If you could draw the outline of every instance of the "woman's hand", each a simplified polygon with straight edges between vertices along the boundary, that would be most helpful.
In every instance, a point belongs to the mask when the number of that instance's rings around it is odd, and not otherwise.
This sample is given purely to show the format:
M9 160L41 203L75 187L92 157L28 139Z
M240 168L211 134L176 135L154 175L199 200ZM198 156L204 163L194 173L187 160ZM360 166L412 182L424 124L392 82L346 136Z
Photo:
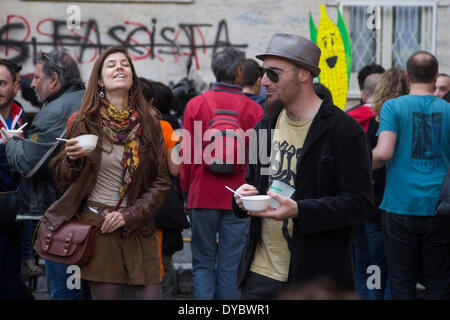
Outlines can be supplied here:
M247 184L242 184L236 191L236 192L245 197L246 196L256 195L259 194L258 190L254 186ZM246 211L246 210L240 197L236 194L234 194L234 198L236 202L236 203L242 210Z
M82 147L78 145L78 140L77 140L73 138L67 141L65 146L65 150L66 154L70 160L76 160L82 157L87 155L89 152Z
M119 228L125 225L125 221L123 216L121 212L117 211L113 211L108 213L105 217L105 219L101 227L101 232L104 233L111 233L118 229Z

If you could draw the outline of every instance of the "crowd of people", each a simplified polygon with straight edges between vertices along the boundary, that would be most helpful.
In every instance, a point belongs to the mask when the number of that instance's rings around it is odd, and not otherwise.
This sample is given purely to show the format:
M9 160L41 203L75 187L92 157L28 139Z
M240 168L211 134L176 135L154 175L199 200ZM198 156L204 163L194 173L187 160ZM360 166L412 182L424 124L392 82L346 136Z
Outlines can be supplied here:
M437 58L425 51L416 52L407 60L406 71L396 66L387 70L376 64L367 65L357 73L362 102L345 112L334 105L332 93L317 81L321 51L317 45L302 36L278 33L271 38L266 51L249 60L241 50L230 47L214 53L210 67L217 81L203 93L178 95L182 90L140 76L125 48L119 46L106 49L96 60L87 83L82 81L76 61L64 50L40 53L36 60L31 86L35 96L25 99L39 104L40 110L30 122L15 97L26 82L20 74L21 67L5 59L0 60L0 126L2 134L0 155L0 300L34 299L22 277L23 273L37 277L45 272L51 300L119 300L125 288L131 290L136 299L175 299L177 292L172 255L183 248L182 230L191 228L193 298L206 300L301 299L365 299L370 300L415 299L417 282L424 285L427 299L450 299L450 211L436 209L437 204L448 199L441 191L449 184L448 171L450 156L450 76L439 71ZM96 229L95 250L87 263L80 265L80 287L68 287L68 264L46 258L44 269L36 263L36 246L40 246L38 229L43 225L51 235L73 218ZM241 198L258 194L271 196L271 205L263 211L248 211ZM99 137L93 151L83 147L76 138L86 133ZM237 194L228 193L225 186L235 190Z

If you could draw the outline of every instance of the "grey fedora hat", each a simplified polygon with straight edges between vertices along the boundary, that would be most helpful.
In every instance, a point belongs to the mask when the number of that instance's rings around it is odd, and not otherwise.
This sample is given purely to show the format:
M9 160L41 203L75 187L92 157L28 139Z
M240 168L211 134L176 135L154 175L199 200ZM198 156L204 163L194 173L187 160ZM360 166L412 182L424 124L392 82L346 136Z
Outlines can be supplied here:
M265 53L256 56L257 59L262 60L267 56L272 56L284 58L310 71L314 77L318 76L320 73L319 63L321 52L320 48L315 43L304 37L291 34L278 33L273 35L270 41Z

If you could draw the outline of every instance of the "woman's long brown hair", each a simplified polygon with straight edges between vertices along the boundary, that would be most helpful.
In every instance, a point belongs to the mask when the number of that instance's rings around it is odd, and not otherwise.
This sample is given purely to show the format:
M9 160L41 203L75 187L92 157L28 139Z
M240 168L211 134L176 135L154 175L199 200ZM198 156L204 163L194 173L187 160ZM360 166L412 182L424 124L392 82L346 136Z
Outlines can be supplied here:
M82 100L82 104L75 119L70 127L69 134L71 138L86 133L94 134L99 136L101 142L110 142L110 139L103 133L100 114L101 103L99 82L104 62L109 55L120 52L126 56L131 67L133 84L130 93L128 104L135 108L140 117L141 132L140 141L140 156L145 154L149 162L141 165L147 166L143 174L149 174L152 178L156 176L160 161L163 161L160 152L163 141L159 122L156 117L157 111L146 102L142 94L140 83L133 64L125 48L120 46L115 46L105 50L96 61L92 70L86 90ZM103 151L112 151L105 149L105 144L101 143Z

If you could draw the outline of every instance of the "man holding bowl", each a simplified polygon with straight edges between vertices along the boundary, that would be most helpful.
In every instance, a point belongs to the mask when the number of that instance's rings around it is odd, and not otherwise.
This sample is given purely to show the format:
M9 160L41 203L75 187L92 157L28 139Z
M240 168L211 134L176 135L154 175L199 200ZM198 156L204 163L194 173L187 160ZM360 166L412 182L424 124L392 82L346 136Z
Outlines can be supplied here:
M276 299L286 287L300 286L313 279L323 277L330 279L342 290L353 290L352 253L352 224L360 223L372 209L371 150L364 131L357 122L338 108L326 97L316 95L313 88L313 79L319 75L320 49L312 42L304 37L288 34L274 34L265 53L257 56L263 63L264 76L261 81L267 92L267 100L265 104L266 116L254 127L258 132L266 130L270 138L265 141L258 140L258 150L270 150L270 164L263 163L259 158L256 164L249 164L246 173L246 183L235 191L244 196L267 193L274 200L267 210L260 212L247 212L239 196L233 197L233 209L236 216L244 218L251 216L249 236L238 269L237 281L241 299Z

